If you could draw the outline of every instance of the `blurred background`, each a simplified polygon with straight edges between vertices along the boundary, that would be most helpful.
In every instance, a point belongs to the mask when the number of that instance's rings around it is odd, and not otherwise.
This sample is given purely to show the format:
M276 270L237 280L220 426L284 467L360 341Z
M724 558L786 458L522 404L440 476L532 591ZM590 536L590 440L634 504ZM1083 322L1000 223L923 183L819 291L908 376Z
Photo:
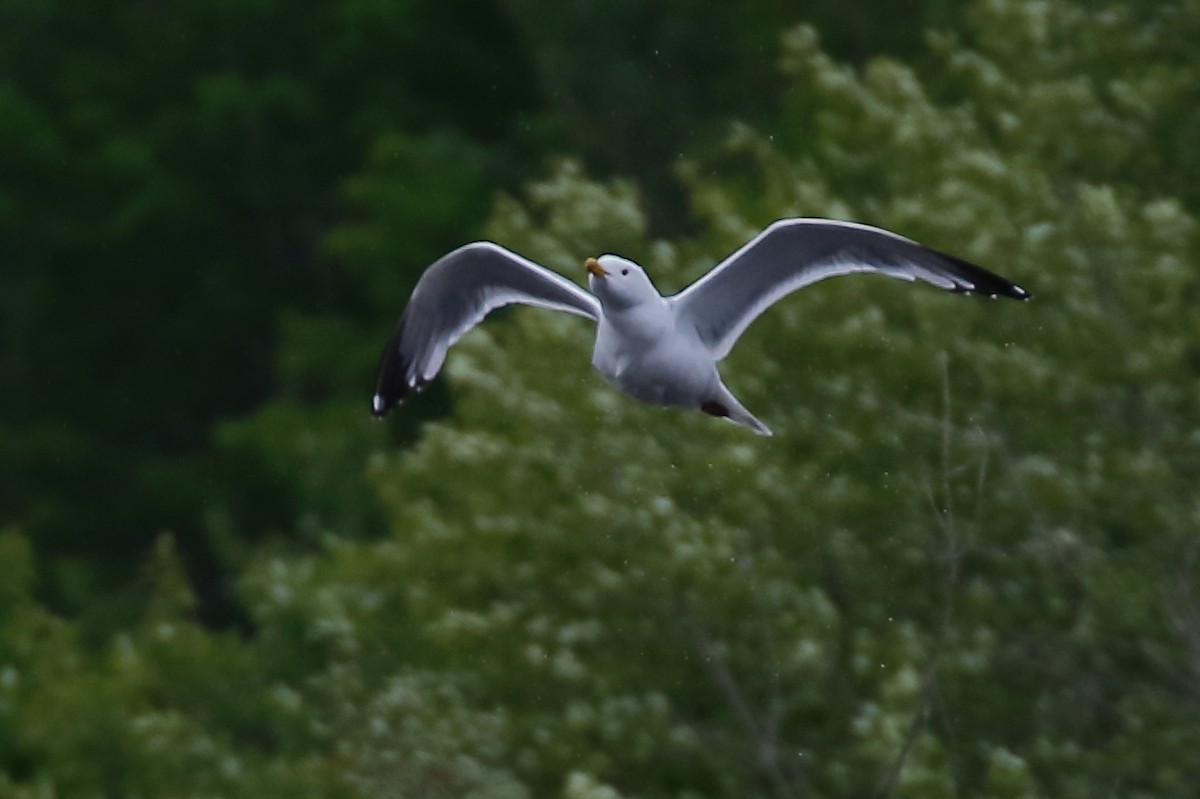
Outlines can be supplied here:
M1188 796L1200 785L1200 493L1200 1L917 0L901 3L474 0L71 2L0 2L0 796L429 796L433 797ZM792 297L753 326L722 369L734 391L777 435L764 441L705 417L635 405L590 374L588 325L532 310L505 311L463 340L431 389L379 424L367 414L378 353L423 268L453 246L488 237L578 279L583 258L612 250L645 264L663 292L677 291L776 217L829 216L877 224L982 264L1033 291L1032 303L995 303L873 277L829 281Z

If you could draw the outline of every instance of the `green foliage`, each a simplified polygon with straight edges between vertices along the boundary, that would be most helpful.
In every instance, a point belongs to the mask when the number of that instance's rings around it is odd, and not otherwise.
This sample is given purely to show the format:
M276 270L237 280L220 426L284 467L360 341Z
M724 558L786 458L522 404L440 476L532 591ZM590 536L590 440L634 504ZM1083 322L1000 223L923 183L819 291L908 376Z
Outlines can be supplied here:
M255 461L246 447L229 454L212 433L222 419L245 415L281 393L275 365L281 344L280 317L321 315L324 326L372 318L381 284L393 295L397 284L337 267L321 248L335 217L362 203L362 187L351 182L343 201L341 180L365 164L388 160L391 179L416 174L427 202L393 207L389 227L412 247L370 273L411 279L420 262L481 226L489 203L483 180L512 182L519 173L519 132L506 121L537 102L523 73L522 55L493 3L464 7L414 0L402 3L178 2L154 9L50 3L6 3L0 13L0 364L0 518L18 520L50 560L42 585L61 608L91 609L131 577L155 534L171 528L195 561L207 599L219 594L224 577L206 517L234 512L282 528L308 512L291 489L264 484L271 465ZM448 41L456 42L452 69L430 70ZM335 383L345 398L356 382ZM256 498L246 502L245 488L257 484Z
M784 32L779 116L734 126L721 149L698 147L680 169L699 233L657 238L639 177L593 180L577 160L558 160L544 178L494 200L487 235L572 276L585 256L612 250L642 261L663 291L680 289L776 216L836 215L883 225L991 267L1033 291L1031 304L963 298L878 277L826 281L790 298L757 321L721 368L739 397L777 433L767 441L703 415L643 406L619 396L588 369L591 329L576 317L523 309L499 315L456 346L439 381L454 397L450 412L398 433L367 421L360 383L377 353L361 324L302 307L274 315L276 397L252 414L216 425L214 458L198 472L238 484L197 500L216 559L236 574L242 630L204 627L187 549L171 535L157 535L138 584L140 619L108 637L47 611L34 595L41 565L23 526L0 537L0 796L219 796L644 797L752 796L1191 797L1200 781L1200 507L1197 503L1200 279L1196 160L1188 147L1200 77L1200 3L1085 9L1065 1L983 0L957 33L935 36L919 67L886 58L851 67L829 56L810 26ZM413 280L394 264L430 260L480 207L488 149L467 136L385 134L343 193L355 215L325 240L326 257L344 263L365 315L381 313ZM302 117L313 108L283 83L265 77L252 87L207 82L202 95L214 119L245 118L252 108ZM32 423L20 454L83 463L96 438ZM38 104L1 94L0 137L46 126ZM377 3L338 6L367 42L387 38ZM144 479L176 490L188 473L144 467ZM261 511L253 498L273 490L297 515ZM32 493L29 512L60 513L51 493ZM33 269L11 284L34 293L42 280ZM310 548L301 554L278 541L298 531ZM116 148L108 155L136 174L138 159ZM396 217L420 220L417 238Z
M670 172L681 151L710 142L730 117L773 119L781 81L772 61L779 29L795 21L794 11L769 1L696 13L689 3L569 3L322 0L178 0L147 11L139 6L9 0L0 7L0 520L19 523L46 560L39 584L58 609L90 614L88 626L101 635L130 620L140 599L124 589L159 532L173 530L199 584L202 612L216 623L231 621L229 541L345 523L362 531L373 511L352 520L277 477L279 456L258 446L273 434L247 431L259 413L277 433L283 417L317 413L331 390L347 408L361 393L362 369L298 403L286 382L319 365L286 362L290 318L353 333L346 369L368 357L362 326L384 324L431 258L478 235L496 189L515 190L551 155L577 154L595 168L637 175L662 227L679 230L686 222L681 188ZM912 50L926 22L952 19L942 0L847 18L836 0L816 0L804 12L824 23L846 54ZM448 397L436 391L417 419L444 414ZM357 474L363 450L343 447L342 469ZM392 441L411 439L416 422Z

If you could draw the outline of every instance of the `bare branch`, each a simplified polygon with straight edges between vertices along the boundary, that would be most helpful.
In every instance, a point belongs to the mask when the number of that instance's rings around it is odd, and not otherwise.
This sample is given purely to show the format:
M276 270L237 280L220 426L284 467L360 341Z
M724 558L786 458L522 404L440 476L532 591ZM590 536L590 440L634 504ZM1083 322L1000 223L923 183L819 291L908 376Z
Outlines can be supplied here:
M785 763L781 756L778 735L783 713L781 702L775 701L769 713L760 713L755 711L725 659L715 651L706 632L695 615L688 608L685 602L681 602L680 616L695 649L711 679L727 702L750 740L755 743L756 763L775 795L783 799L801 799L811 793L806 778L796 769Z
M952 731L951 722L937 683L937 669L944 642L953 625L956 603L961 581L961 562L963 554L951 489L953 429L953 418L948 356L944 352L939 359L942 373L942 409L939 475L940 497L936 496L931 481L926 486L926 495L941 538L935 534L934 549L940 555L939 560L945 564L942 579L942 612L940 622L934 631L922 678L917 709L892 766L879 782L878 795L890 798L895 796L904 765L918 736L928 721L932 696L938 696L947 729ZM987 464L986 449L977 473L976 487L977 496L982 496ZM952 751L951 762L957 790L958 765Z

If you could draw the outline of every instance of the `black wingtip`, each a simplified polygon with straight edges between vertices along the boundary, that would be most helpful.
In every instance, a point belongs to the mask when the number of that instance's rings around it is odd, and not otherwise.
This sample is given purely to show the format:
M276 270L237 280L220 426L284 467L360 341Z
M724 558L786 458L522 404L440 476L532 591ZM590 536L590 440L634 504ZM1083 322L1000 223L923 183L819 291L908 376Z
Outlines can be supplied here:
M376 393L372 399L371 414L373 418L378 419L384 418L396 403L388 401L383 395Z
M380 359L377 374L376 388L371 401L371 413L374 418L381 419L394 407L402 403L413 387L408 382L409 364L403 356L399 345L404 323L403 316L389 339Z
M1002 297L1023 301L1031 300L1032 294L1020 286L967 260L935 250L934 251L941 257L952 263L962 277L973 285L973 289L961 290L961 293L978 294L993 298Z
M1016 284L1009 283L1006 290L990 295L994 297L1005 297L1024 302L1032 298L1032 294Z

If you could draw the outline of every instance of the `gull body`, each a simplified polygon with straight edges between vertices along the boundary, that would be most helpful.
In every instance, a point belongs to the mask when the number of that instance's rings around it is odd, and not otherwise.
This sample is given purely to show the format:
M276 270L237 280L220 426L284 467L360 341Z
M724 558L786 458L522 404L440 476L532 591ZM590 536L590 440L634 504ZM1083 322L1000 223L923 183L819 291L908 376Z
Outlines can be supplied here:
M598 321L592 363L597 372L627 395L651 404L699 409L731 420L769 436L770 430L743 408L721 380L714 358L692 324L679 318L674 306L660 294L641 266L627 259L612 254L586 261L589 287L600 302L603 312Z
M590 293L565 278L492 242L467 244L439 259L423 273L384 351L371 409L378 418L434 379L453 343L494 309L515 302L581 315L597 323L591 363L598 373L624 393L643 402L701 410L768 436L772 432L743 407L721 380L717 367L752 320L787 294L824 278L869 271L909 281L919 280L952 292L1027 300L1030 294L1010 281L973 264L877 227L825 219L783 219L771 225L680 293L664 298L639 264L612 253L585 260Z

